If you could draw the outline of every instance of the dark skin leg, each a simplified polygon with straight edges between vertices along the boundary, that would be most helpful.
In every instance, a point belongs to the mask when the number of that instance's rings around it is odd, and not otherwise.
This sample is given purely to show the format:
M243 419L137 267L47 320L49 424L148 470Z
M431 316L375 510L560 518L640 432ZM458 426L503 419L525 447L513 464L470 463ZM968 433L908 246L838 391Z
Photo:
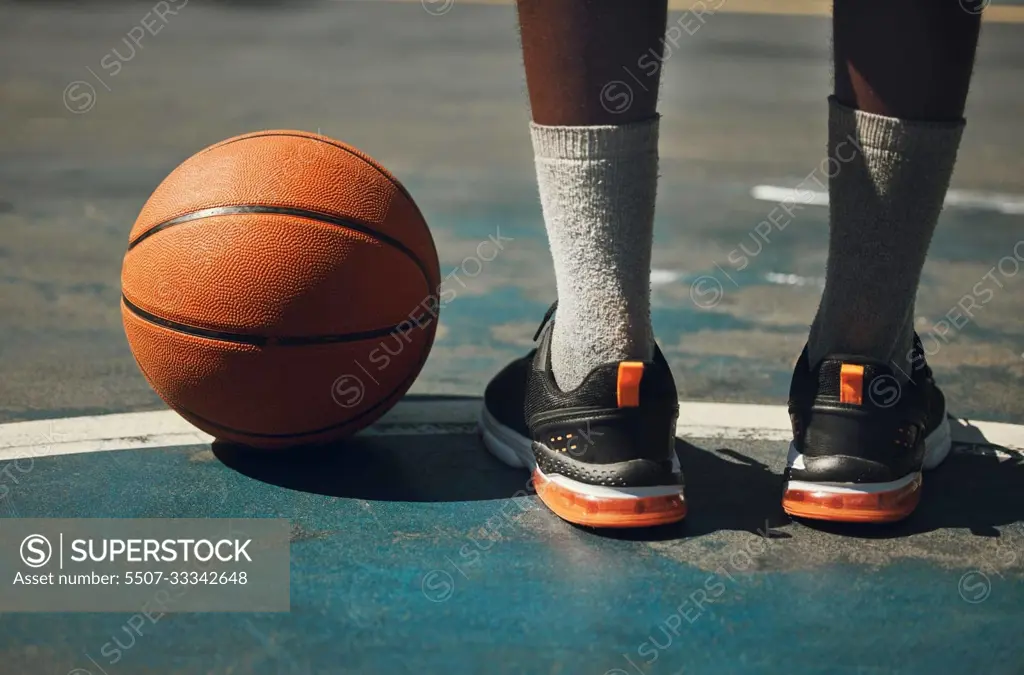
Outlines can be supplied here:
M835 95L839 103L868 112L909 120L928 121L956 121L963 116L982 16L965 11L959 0L835 0L833 15L835 78Z
M661 57L666 28L667 0L518 0L518 11L527 82L534 123L551 126L618 125L652 118L655 114L660 72L651 76L638 69L636 62L652 49ZM639 84L624 68L640 79Z

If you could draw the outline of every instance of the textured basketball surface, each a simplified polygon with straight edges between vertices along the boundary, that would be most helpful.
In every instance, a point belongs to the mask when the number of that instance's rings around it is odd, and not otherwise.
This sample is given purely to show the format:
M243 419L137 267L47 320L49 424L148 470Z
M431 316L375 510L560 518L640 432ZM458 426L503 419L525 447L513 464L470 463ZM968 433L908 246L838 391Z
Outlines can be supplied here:
M429 353L436 327L439 264L430 232L413 200L390 174L367 155L329 138L296 131L266 131L229 139L192 156L168 176L146 203L132 230L122 272L122 314L126 333L137 363L152 386L170 406L200 428L220 438L268 448L327 442L353 433L378 419L409 389Z

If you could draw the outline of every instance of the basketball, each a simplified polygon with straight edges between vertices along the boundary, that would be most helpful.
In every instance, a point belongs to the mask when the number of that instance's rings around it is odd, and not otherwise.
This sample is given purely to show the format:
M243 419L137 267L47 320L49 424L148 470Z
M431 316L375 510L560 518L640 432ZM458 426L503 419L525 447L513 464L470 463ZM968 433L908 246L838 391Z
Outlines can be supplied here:
M420 211L405 188L375 160L356 149L326 137L298 131L265 131L232 138L197 153L174 170L148 199L132 229L122 269L122 318L129 345L142 374L166 403L195 426L220 439L266 449L325 443L347 437L377 420L401 398L419 374L434 341L438 312L439 264L432 237Z

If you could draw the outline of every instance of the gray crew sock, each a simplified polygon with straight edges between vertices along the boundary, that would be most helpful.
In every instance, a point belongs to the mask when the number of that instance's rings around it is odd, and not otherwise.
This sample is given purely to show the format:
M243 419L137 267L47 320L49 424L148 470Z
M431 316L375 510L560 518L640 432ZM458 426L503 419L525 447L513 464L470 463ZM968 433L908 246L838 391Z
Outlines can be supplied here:
M650 271L658 161L658 117L647 121L615 126L562 127L531 125L540 198L555 269L558 303L551 349L552 367L557 384L564 392L578 386L595 366L613 361L651 359L653 340L650 318Z
M830 212L830 236L825 287L809 339L809 357L812 367L829 354L840 353L867 356L889 362L897 372L911 373L909 355L913 341L915 297L928 248L948 188L965 122L916 122L862 112L840 105L830 98L828 157L836 159L838 169L829 182Z

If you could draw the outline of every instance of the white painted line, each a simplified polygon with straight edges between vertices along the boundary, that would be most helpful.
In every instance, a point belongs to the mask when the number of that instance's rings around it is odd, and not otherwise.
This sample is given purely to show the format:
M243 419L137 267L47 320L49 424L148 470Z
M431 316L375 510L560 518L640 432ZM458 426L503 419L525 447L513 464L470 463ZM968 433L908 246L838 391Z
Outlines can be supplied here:
M171 410L65 418L9 423L0 425L0 460L100 452L114 450L209 444L214 438L199 430ZM475 425L475 418L467 414L466 401L449 401L441 400L399 404L370 429L363 431L362 435L430 435L471 432ZM420 406L427 406L427 410L420 410Z
M799 204L815 206L827 206L829 202L827 192L766 185L756 185L751 190L751 196L759 200L780 203L787 202L791 204Z
M7 423L0 425L0 461L117 450L209 444L213 438L198 430L171 410ZM784 406L683 401L676 434L683 438L745 440L787 441L791 439L788 412ZM374 426L360 434L369 436L463 434L473 434L480 403L476 400L407 400L400 403ZM978 448L970 451L993 455L992 446L1019 451L1024 449L1024 425L956 420L951 422L954 442ZM1005 457L1007 453L995 451L996 456Z
M807 277L789 273L770 272L763 275L763 279L769 283L778 285L795 286L801 287L806 286L815 286L823 288L825 279L820 277Z
M963 190L948 190L944 206L992 211L1009 215L1024 215L1024 196ZM801 204L815 206L827 206L829 202L828 192L766 185L757 185L752 188L751 195L754 199L778 203Z
M994 210L1004 214L1013 215L1024 215L1024 197L1020 196L1004 194L954 190L948 190L944 205L989 210Z
M682 278L683 274L679 272L675 271L655 268L651 270L650 280L651 286L656 286L670 284L675 282Z

